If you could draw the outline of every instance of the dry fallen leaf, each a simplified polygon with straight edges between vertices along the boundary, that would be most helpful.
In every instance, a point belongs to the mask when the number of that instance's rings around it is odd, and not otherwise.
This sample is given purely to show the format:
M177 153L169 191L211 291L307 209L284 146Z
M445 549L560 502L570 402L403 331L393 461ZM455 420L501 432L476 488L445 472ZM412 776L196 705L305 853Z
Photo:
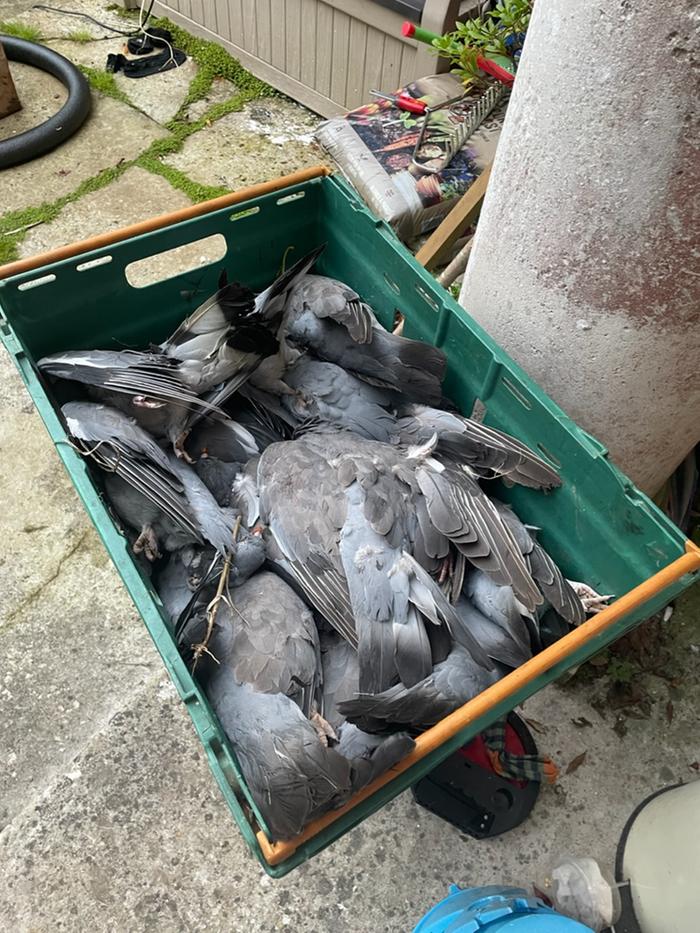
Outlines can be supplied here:
M669 700L666 705L666 718L669 725L673 721L674 713L674 707L673 702Z
M592 727L593 724L584 716L579 717L571 719L572 724L579 728Z
M588 753L584 751L573 759L568 765L565 771L565 774L569 775L578 769L585 761Z
M546 728L543 724L536 720L527 717L523 717L528 726L536 732L540 734L546 734Z
M689 766L692 770L699 771L700 771L700 762L696 761L693 762L689 764Z

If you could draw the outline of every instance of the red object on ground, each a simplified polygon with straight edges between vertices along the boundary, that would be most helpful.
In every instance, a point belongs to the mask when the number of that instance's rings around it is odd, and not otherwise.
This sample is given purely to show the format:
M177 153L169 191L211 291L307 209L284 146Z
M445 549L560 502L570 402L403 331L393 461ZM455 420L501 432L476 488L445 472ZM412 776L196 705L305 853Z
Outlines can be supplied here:
M494 771L489 754L489 750L480 734L466 745L461 747L457 753L479 766L487 770ZM526 750L520 738L511 725L507 723L506 730L506 743L505 750L512 754L521 756L526 754ZM525 787L527 782L506 778L520 788Z

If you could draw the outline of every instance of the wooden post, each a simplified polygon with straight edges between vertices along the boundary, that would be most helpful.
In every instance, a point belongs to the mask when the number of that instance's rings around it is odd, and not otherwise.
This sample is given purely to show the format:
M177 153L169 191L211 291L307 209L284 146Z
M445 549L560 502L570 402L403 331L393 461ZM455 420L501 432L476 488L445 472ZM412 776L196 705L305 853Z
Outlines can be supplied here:
M418 251L415 257L426 269L430 270L443 261L445 256L467 226L471 224L478 216L487 187L491 169L490 162L463 195L456 205Z
M1 42L0 44L0 119L18 111L22 106L18 97L10 71L9 65Z

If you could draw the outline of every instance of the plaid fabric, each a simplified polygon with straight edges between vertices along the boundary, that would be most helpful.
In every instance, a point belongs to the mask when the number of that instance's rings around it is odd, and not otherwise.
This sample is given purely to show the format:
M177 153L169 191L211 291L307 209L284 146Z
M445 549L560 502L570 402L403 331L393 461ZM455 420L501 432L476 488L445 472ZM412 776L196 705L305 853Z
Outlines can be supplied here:
M507 721L503 719L493 724L481 733L481 737L487 747L488 756L493 770L501 776L516 780L539 781L545 780L549 783L554 783L558 776L558 768L549 757L536 755L517 755L506 751L506 729Z

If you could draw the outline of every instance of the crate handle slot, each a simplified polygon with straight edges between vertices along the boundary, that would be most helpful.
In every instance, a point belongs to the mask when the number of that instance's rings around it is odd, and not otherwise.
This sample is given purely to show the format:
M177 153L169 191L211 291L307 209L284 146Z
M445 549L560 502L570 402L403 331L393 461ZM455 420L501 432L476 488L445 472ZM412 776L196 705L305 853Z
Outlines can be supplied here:
M530 401L519 389L519 388L506 377L502 377L502 383L505 388L519 401L522 406L528 410L532 410L532 405Z
M260 212L260 205L257 205L232 213L228 219L232 222L237 221L256 214Z
M56 279L56 275L52 273L22 283L17 286L19 291L25 291L45 285L55 281Z
M276 200L276 205L280 206L300 199L306 196L306 190L301 190L281 197Z
M110 255L104 255L85 262L78 263L75 268L77 272L82 272L106 265L113 261L113 257Z
M134 288L143 288L205 267L221 261L226 255L228 249L226 240L222 234L217 233L131 262L125 268L125 275L128 283ZM168 270L164 272L164 262Z

